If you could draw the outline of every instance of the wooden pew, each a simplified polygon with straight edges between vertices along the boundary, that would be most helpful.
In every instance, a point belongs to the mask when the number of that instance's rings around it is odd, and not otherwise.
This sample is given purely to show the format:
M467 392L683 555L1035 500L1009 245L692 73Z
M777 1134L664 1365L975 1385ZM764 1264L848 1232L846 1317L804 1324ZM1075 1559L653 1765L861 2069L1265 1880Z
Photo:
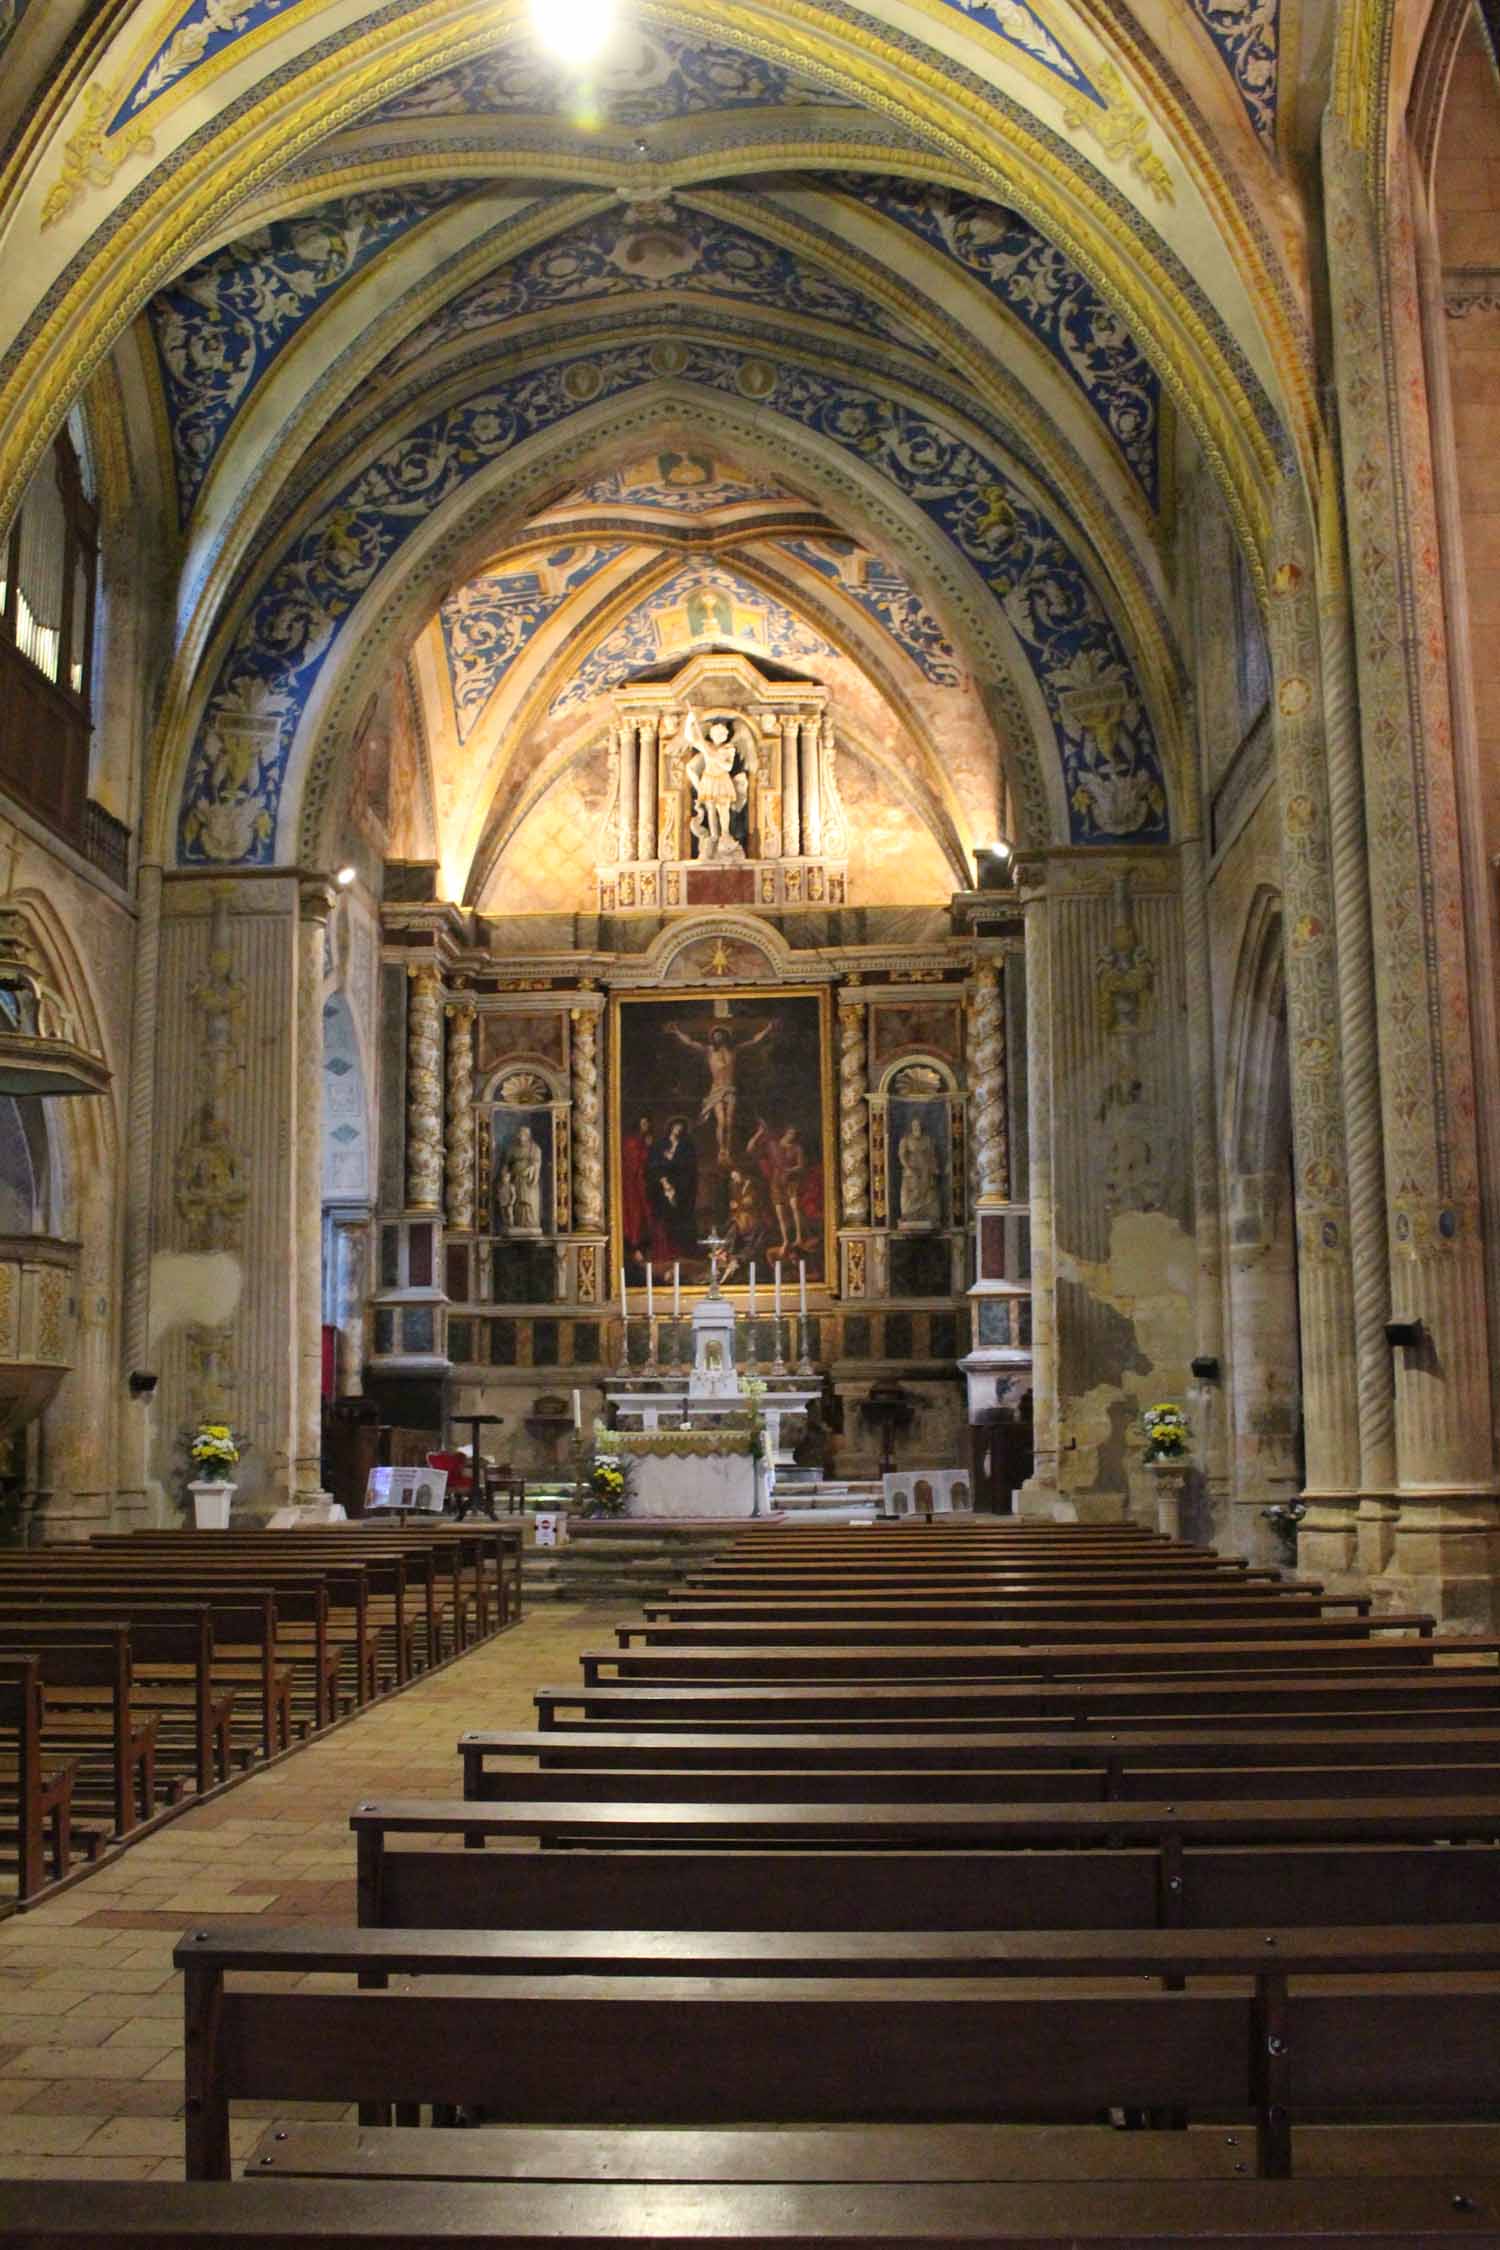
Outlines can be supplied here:
M1431 1638L1317 1634L1306 1628L1302 1637L1233 1637L1228 1628L1196 1637L1181 1627L1171 1640L1127 1640L1072 1640L1061 1633L1048 1643L987 1641L976 1645L840 1643L830 1646L717 1644L686 1651L669 1648L584 1650L579 1659L586 1686L679 1683L688 1690L744 1683L834 1684L840 1683L1060 1680L1096 1676L1107 1681L1137 1675L1270 1673L1274 1671L1396 1673L1429 1669L1448 1649ZM1479 1671L1471 1659L1500 1650L1500 1641L1466 1640L1460 1647L1471 1677Z
M409 1847L386 1850L381 1835L360 1846L360 1923L368 1927L565 1930L588 1928L770 1930L894 1930L1245 1927L1274 1899L1277 1925L1489 1921L1495 1910L1500 1862L1489 1848L1434 1849L1427 1843L1225 1846L1140 1843L994 1853L956 1851L823 1853L767 1850L460 1851Z
M725 1728L851 1730L1024 1726L1053 1723L1104 1725L1166 1717L1177 1723L1320 1726L1332 1714L1360 1714L1424 1726L1460 1711L1494 1719L1500 1708L1500 1677L1491 1668L1456 1665L1388 1673L1248 1673L1219 1677L1033 1682L1010 1680L740 1685L542 1686L533 1695L540 1725L547 1729L609 1725L689 1731Z
M0 2250L168 2250L168 2245L231 2250L410 2250L413 2242L439 2242L463 2250L517 2250L536 2243L564 2250L625 2243L689 2250L731 2242L755 2250L815 2250L824 2242L905 2250L1004 2245L1021 2250L1142 2250L1142 2244L1213 2242L1253 2250L1388 2250L1454 2241L1478 2250L1500 2250L1494 2198L1484 2175L1461 2167L1445 2175L1385 2180L1375 2200L1366 2181L1340 2179L1049 2180L1012 2183L903 2181L866 2185L731 2180L727 2183L521 2180L495 2185L464 2180L260 2179L227 2186L220 2182L89 2182L23 2181L0 2185ZM468 2143L475 2135L405 2135L414 2142Z
M1382 1613L1373 1617L1327 1617L1315 1611L1217 1615L1213 1612L1140 1618L1115 1616L1071 1618L1040 1607L1035 1615L979 1621L935 1622L932 1618L804 1620L781 1617L763 1622L626 1622L614 1628L618 1649L682 1650L715 1660L724 1652L858 1648L1006 1649L1041 1644L1149 1646L1225 1644L1253 1648L1266 1642L1301 1646L1368 1641L1381 1632L1431 1639L1434 1620L1424 1613Z
M1285 1618L1328 1617L1344 1609L1366 1617L1371 1607L1370 1596L1313 1594L1270 1587L1212 1587L1200 1592L1141 1590L1122 1593L1108 1581L1098 1594L1076 1592L1065 1583L1055 1592L1033 1591L1002 1597L985 1588L961 1595L928 1595L919 1591L863 1596L843 1593L734 1596L672 1596L642 1602L642 1619L653 1626L783 1622L830 1623L856 1621L862 1625L924 1621L942 1624L1024 1621L1031 1617L1124 1622L1205 1617Z
M131 1637L138 1707L162 1713L159 1747L188 1742L192 1752L187 1774L201 1794L227 1775L230 1734L237 1732L244 1757L275 1755L290 1743L290 1672L277 1662L277 1610L271 1595L241 1588L232 1600L203 1599L206 1588L196 1580L182 1587L160 1577L149 1588L134 1580L108 1584L83 1578L76 1588L62 1574L33 1581L23 1596L0 1576L0 1641L34 1638L38 1630L67 1629L85 1637L93 1620L125 1626ZM246 1717L245 1728L236 1727L237 1710Z
M583 1769L636 1775L687 1772L834 1771L848 1774L907 1765L929 1773L1001 1774L1040 1767L1102 1773L1109 1788L1131 1770L1166 1772L1182 1767L1272 1765L1279 1769L1342 1766L1417 1768L1500 1765L1500 1726L1373 1729L1359 1717L1348 1726L1286 1730L1273 1735L1181 1726L1175 1730L1059 1728L1026 1732L942 1734L918 1731L901 1734L722 1733L678 1734L663 1731L471 1730L458 1738L466 1799L482 1799L494 1770L525 1759L547 1773Z
M1144 1844L1242 1846L1280 1843L1500 1842L1500 1798L1477 1795L1453 1798L1197 1801L1015 1803L996 1801L951 1805L871 1801L829 1807L791 1802L722 1802L515 1800L476 1803L447 1799L366 1799L350 1815L360 1854L382 1852L391 1836L418 1834L455 1836L476 1847L500 1838L526 1838L605 1850L628 1843L656 1848L876 1850L973 1850L988 1853Z
M1242 2180L1254 2166L1247 2132L1234 2130L1132 2131L1109 2126L912 2125L740 2128L724 2133L680 2128L477 2127L463 2132L416 2133L371 2127L286 2120L269 2127L245 2164L248 2178L451 2181L659 2182L901 2183L1207 2179ZM1481 2125L1382 2128L1294 2126L1292 2175L1298 2179L1361 2176L1365 2182L1453 2175L1482 2178L1489 2196L1500 2168L1500 2128Z
M53 1647L84 1644L123 1627L130 1650L132 1708L140 1715L154 1715L157 1722L154 1769L166 1799L174 1803L188 1784L202 1795L230 1773L232 1719L239 1692L238 1680L217 1675L211 1612L206 1605L153 1605L127 1617L113 1614L113 1603L46 1603L27 1613L17 1609L0 1610L0 1646Z
M229 2178L229 2106L236 2100L478 2105L504 2122L726 2126L762 2122L1088 2122L1114 2107L1255 2119L1259 2171L1286 2176L1295 2116L1422 2114L1489 2122L1500 2097L1500 1984L1492 1975L1496 1932L1464 1957L1461 1931L1427 1944L1423 1932L1395 1932L1388 1948L1336 1931L1279 1940L1270 1966L1263 1931L1196 1936L1169 1954L1139 1940L1049 1933L1003 1974L960 1975L863 1976L852 1956L846 1976L528 1975L490 1937L299 1928L190 1934L173 1955L184 1976L187 2171L192 2179ZM289 1991L238 1988L225 1980L243 1970L385 1979L417 1969L420 1975L503 1978L495 1992L466 1990L462 2003L422 1990ZM1205 1980L1172 1991L1140 1990L1141 1977ZM584 2055L611 2058L606 2069L580 2069Z
M21 1635L5 1651L6 1665L30 1657L43 1688L43 1760L70 1759L76 1767L72 1809L107 1821L115 1836L124 1836L156 1811L156 1743L160 1717L135 1707L129 1638L125 1628L100 1621L80 1640L66 1634L32 1633L33 1647Z
M72 1866L72 1800L77 1758L60 1758L44 1751L44 1694L37 1657L0 1656L0 1863L14 1874L16 1902L32 1902L46 1887L49 1844L53 1882L64 1880ZM102 1839L93 1831L94 1850Z

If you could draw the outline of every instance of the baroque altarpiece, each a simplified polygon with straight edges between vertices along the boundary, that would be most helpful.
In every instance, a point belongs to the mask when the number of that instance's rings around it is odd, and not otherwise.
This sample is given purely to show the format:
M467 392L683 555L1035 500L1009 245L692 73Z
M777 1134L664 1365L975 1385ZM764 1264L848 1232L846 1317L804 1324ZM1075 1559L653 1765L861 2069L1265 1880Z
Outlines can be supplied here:
M1030 1339L1026 1190L1024 970L1019 912L1011 892L962 892L945 908L865 908L850 894L838 743L823 688L726 655L696 658L669 681L630 684L611 699L608 797L597 840L597 913L490 917L438 901L434 867L389 864L383 913L380 1200L364 1381L394 1423L433 1431L475 1411L504 1417L501 1449L517 1469L554 1467L559 1403L577 1388L591 1418L613 1371L675 1346L668 1324L708 1286L710 1237L759 1355L774 1358L777 1287L789 1323L806 1293L805 1351L833 1387L827 1417L839 1474L869 1472L881 1442L863 1407L873 1388L898 1383L912 1406L904 1453L934 1466L968 1463L970 1422L1025 1393Z

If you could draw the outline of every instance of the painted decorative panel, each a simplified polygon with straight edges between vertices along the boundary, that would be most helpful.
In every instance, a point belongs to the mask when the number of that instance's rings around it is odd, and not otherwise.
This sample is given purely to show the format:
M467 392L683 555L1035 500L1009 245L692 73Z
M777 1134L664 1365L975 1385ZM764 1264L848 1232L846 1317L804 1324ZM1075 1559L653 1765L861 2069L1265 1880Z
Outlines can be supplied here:
M435 187L386 189L346 198L311 213L256 229L190 269L152 299L148 308L170 418L181 518L185 522L230 424L254 386L308 317L383 248L467 191L464 182Z
M932 685L957 686L964 675L956 653L937 622L905 577L891 564L848 541L832 539L788 539L778 544L840 588L885 629Z
M627 466L601 473L570 493L559 505L560 509L589 505L627 505L676 516L706 514L732 506L787 501L791 496L779 485L752 481L705 452L664 451Z
M874 303L821 268L721 220L674 206L666 218L646 221L626 212L602 214L518 257L449 304L392 350L350 398L353 411L399 373L463 337L561 305L657 291L746 299L793 315L825 319L865 336L883 336L907 349L918 349L904 327Z
M619 545L582 544L556 549L517 570L480 577L461 587L440 606L439 618L459 738L463 742L514 661L537 631L575 591L624 550Z
M576 73L538 53L528 40L436 74L379 107L369 121L380 125L403 119L475 114L565 115L579 122L638 128L690 115L757 107L822 105L855 106L849 99L762 58L712 41L694 45L671 33L636 31L617 58L606 60L590 84L581 89Z
M1096 104L1104 106L1103 99L1084 71L1037 12L1024 4L1024 0L945 0L945 4L970 21L989 31Z
M753 648L781 662L799 663L835 655L830 645L788 609L722 565L693 563L684 567L627 615L589 654L551 704L554 713L575 707L609 692L638 673L657 665L666 654L686 653L695 647L721 645Z
M1166 794L1151 722L1116 629L1077 556L1000 463L923 411L793 360L747 357L730 347L674 340L613 345L519 374L405 432L346 480L271 571L222 660L186 776L179 820L179 856L189 864L272 862L288 754L306 703L336 643L342 622L410 535L473 477L526 439L580 412L664 378L753 404L845 450L925 513L991 590L1033 675L1053 726L1074 842L1166 840Z
M1059 249L1016 212L931 183L849 175L839 183L842 189L933 244L975 276L1039 341L1088 400L1153 507L1160 497L1160 382L1126 325Z
M1280 13L1280 0L1194 0L1197 12L1233 80L1252 127L1267 148L1274 152L1277 126Z

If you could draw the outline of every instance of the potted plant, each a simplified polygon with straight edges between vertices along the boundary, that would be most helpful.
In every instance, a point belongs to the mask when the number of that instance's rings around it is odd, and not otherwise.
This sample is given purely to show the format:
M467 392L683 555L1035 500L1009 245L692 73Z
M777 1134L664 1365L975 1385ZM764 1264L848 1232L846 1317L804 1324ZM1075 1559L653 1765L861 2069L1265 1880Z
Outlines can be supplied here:
M587 1519L618 1518L625 1514L628 1491L628 1476L626 1466L618 1456L597 1451L587 1469L584 1481L585 1495L582 1512Z
M1151 1473L1155 1487L1156 1531L1173 1539L1182 1537L1183 1511L1189 1473L1188 1452L1189 1427L1181 1408L1169 1401L1143 1408L1140 1420L1147 1439L1142 1462Z
M236 1465L240 1453L228 1425L206 1423L200 1426L190 1445L191 1459L201 1474L189 1481L196 1527L202 1529L224 1529L228 1528L235 1485L224 1473Z
M1186 1460L1188 1451L1189 1427L1181 1409L1173 1403L1162 1403L1142 1409L1141 1419L1147 1441L1143 1459L1146 1466Z

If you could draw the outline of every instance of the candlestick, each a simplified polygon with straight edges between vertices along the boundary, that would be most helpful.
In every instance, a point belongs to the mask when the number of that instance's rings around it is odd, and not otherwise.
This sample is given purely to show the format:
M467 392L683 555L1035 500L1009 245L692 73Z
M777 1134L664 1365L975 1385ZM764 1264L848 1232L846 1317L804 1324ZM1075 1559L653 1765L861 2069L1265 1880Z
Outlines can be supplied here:
M756 1264L754 1260L749 1263L748 1280L748 1313L751 1320L755 1320L757 1313L757 1273Z
M782 1263L778 1259L774 1264L774 1315L779 1324L782 1312ZM779 1356L779 1340L778 1342L778 1358Z
M673 1273L673 1316L674 1322L681 1319L681 1276L680 1261L674 1262Z
M646 1307L648 1322L655 1317L653 1268L651 1262L647 1261L645 1270L646 1278Z
M619 1371L622 1375L629 1375L629 1322L626 1268L622 1262L619 1272L621 1331Z
M581 1394L579 1389L575 1387L572 1391L572 1404L573 1424L575 1432L581 1433L582 1427L582 1415Z
M805 1323L808 1316L806 1261L799 1258L798 1265L799 1289L799 1318Z

